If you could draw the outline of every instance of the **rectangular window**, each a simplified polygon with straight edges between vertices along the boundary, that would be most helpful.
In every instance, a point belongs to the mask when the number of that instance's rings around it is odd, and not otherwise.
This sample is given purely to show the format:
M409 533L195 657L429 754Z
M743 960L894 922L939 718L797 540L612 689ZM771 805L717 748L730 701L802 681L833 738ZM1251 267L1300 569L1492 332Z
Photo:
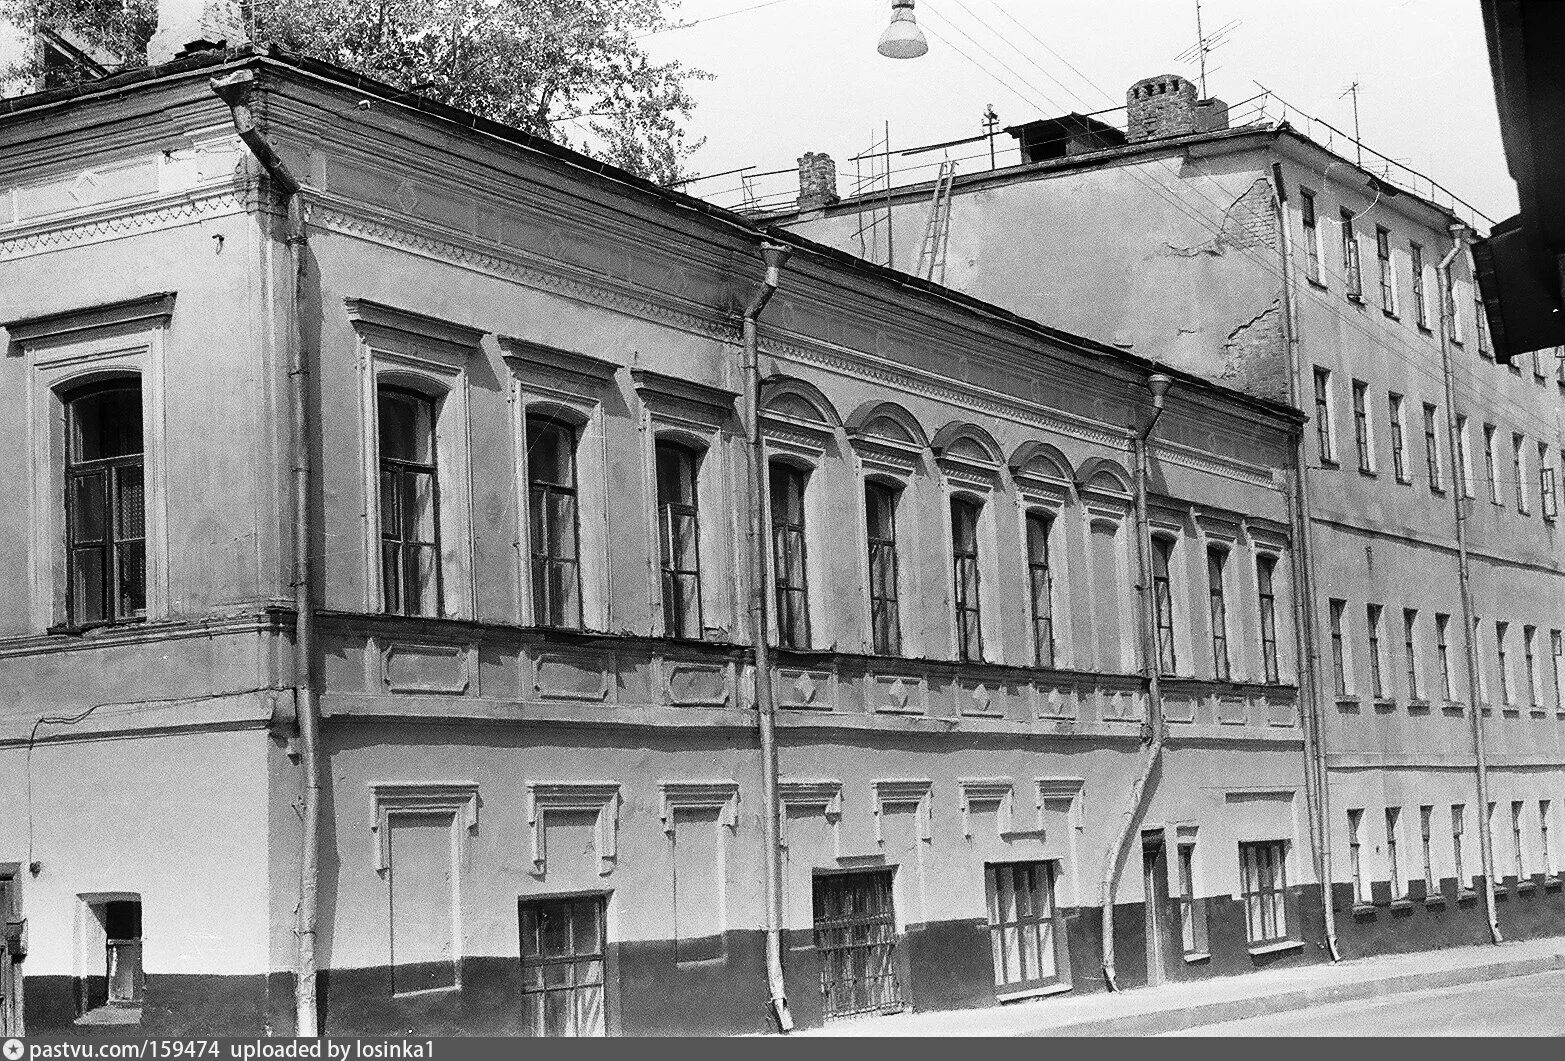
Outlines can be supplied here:
M1415 303L1416 323L1421 328L1428 329L1429 325L1428 308L1424 274L1423 246L1413 241L1410 245L1411 268L1413 276L1413 292Z
M1550 646L1552 669L1551 674L1554 691L1554 704L1557 710L1565 710L1565 632L1558 630L1550 630Z
M1239 843L1243 896L1246 910L1247 938L1251 946L1285 941L1289 936L1286 908L1286 843L1281 841Z
M1455 700L1453 675L1449 653L1448 632L1450 615L1437 613L1435 617L1439 669L1442 695L1447 702Z
M605 1008L605 899L599 896L520 901L523 1035L538 1037L600 1037L606 1035Z
M1489 336L1487 316L1484 304L1481 298L1474 301L1474 328L1477 339L1479 356L1491 360L1493 353ZM1519 372L1520 367L1513 359L1511 367Z
M1392 899L1404 898L1406 894L1406 882L1403 878L1402 869L1399 853L1400 815L1400 807L1390 807L1385 810L1386 842L1386 857Z
M1367 386L1363 381L1353 380L1352 385L1352 400L1359 471L1364 472L1372 472L1374 468L1371 431L1366 406Z
M1209 608L1212 636L1214 675L1217 680L1226 681L1230 678L1230 666L1223 579L1227 553L1222 549L1209 548L1207 552L1207 564L1209 584Z
M1378 268L1383 312L1389 315L1396 315L1397 306L1394 271L1390 248L1390 234L1385 228L1377 226L1376 233Z
M1440 463L1437 426L1437 406L1425 402L1423 406L1423 425L1426 462L1429 486L1432 492L1443 492L1443 483Z
M1541 706L1539 695L1540 686L1536 656L1536 626L1524 625L1523 630L1524 663L1528 686L1528 702L1534 708Z
M1524 805L1523 801L1513 801L1511 806L1514 870L1514 875L1519 882L1526 880L1523 840L1523 817Z
M1479 704L1488 704L1490 700L1486 669L1480 664L1477 668L1478 689L1476 694ZM1480 658L1481 648L1482 617L1474 616L1472 623L1471 637L1474 656Z
M1314 397L1315 419L1319 457L1324 464L1335 463L1335 457L1331 424L1330 391L1330 370L1317 366L1314 369Z
M1335 690L1338 695L1347 695L1351 686L1348 677L1343 628L1343 621L1346 601L1334 599L1330 601L1330 630L1335 681Z
M1276 602L1273 582L1276 559L1264 555L1257 558L1257 573L1261 643L1264 681L1269 684L1280 682L1276 623Z
M1416 700L1421 698L1421 694L1416 645L1416 629L1417 611L1413 609L1404 609L1404 643L1407 679L1407 694L1410 699Z
M1362 839L1363 817L1363 809L1357 808L1347 810L1349 833L1349 857L1355 904L1368 905L1372 899L1370 884L1363 861Z
M891 869L866 872L822 873L813 878L814 943L819 956L825 1016L830 1019L865 1013L897 1011L905 1006L896 951L897 937ZM1013 923L1021 936L1019 920Z
M1552 801L1548 799L1539 800L1540 848L1541 867L1546 878L1553 878L1555 874L1555 869L1552 849L1550 839L1550 819L1552 807Z
M1178 848L1179 897L1182 949L1185 955L1205 954L1208 950L1207 922L1205 906L1196 892L1194 867L1195 841L1181 839Z
M955 497L951 503L951 527L954 564L953 578L957 628L957 642L958 658L965 661L981 661L983 657L980 602L980 582L978 540L978 526L981 507L977 502Z
M1052 611L1052 580L1049 562L1049 543L1053 521L1049 516L1036 512L1028 512L1025 523L1030 598L1036 665L1051 668L1055 663Z
M81 388L66 396L66 453L64 487L67 547L68 623L78 627L144 617L146 609L146 531L141 383L135 379L119 378Z
M991 864L985 867L991 948L996 988L1004 994L1047 985L1058 980L1052 866L1046 862Z
M1530 513L1527 488L1528 478L1525 466L1526 447L1525 436L1513 432L1513 472L1517 511L1525 516Z
M700 639L702 635L701 592L697 495L697 477L700 455L688 447L670 441L658 441L655 447L658 510L661 545L661 570L664 631L668 637Z
M567 423L529 416L527 427L532 583L535 624L546 627L580 629L582 625L576 461L577 428Z
M1451 806L1452 842L1454 874L1459 891L1468 891L1472 883L1465 878L1463 855L1463 843L1465 828L1465 805L1457 804Z
M391 615L438 616L442 613L442 588L438 507L439 488L435 454L435 403L431 398L415 392L381 386L377 395L380 474L381 537L384 610Z
M1434 869L1432 850L1432 819L1434 807L1430 805L1420 806L1420 832L1422 864L1426 898L1434 896L1440 892Z
M1321 261L1320 242L1316 214L1315 197L1313 192L1300 188L1302 224L1304 235L1307 279L1316 283L1323 283Z
M1497 436L1496 427L1490 423L1483 426L1485 473L1489 487L1489 494L1493 504L1501 504L1500 481L1498 477Z
M1389 397L1390 436L1393 458L1393 469L1397 481L1403 483L1412 482L1406 455L1406 429L1404 419L1404 400L1402 395L1393 393Z
M1450 325L1450 338L1453 343L1461 346L1464 342L1463 318L1455 294L1456 280L1453 272L1448 270L1446 274L1447 281L1442 294L1444 303L1443 312L1449 313Z
M1558 515L1558 508L1556 474L1554 468L1550 465L1549 450L1547 444L1540 442L1537 448L1539 476L1541 513L1545 520L1554 520Z
M1468 438L1468 418L1464 415L1458 415L1456 422L1456 435L1455 474L1458 480L1458 493L1461 498L1472 499L1474 495L1472 484L1472 471Z
M811 640L808 607L805 524L805 496L807 473L800 468L778 461L771 461L769 468L769 485L774 561L775 604L779 645L788 648L808 648Z
M1366 607L1366 615L1368 635L1368 660L1370 668L1372 696L1377 699L1387 698L1390 694L1384 679L1383 659L1381 652L1381 631L1380 626L1383 609L1381 605L1369 603Z
M898 588L898 565L895 518L899 491L889 485L878 482L867 482L865 488L872 642L873 652L880 655L899 655L901 651Z
M1177 662L1175 649L1173 609L1170 576L1170 571L1174 541L1156 536L1152 541L1153 579L1155 614L1158 638L1159 666L1164 674L1175 673Z
M1359 249L1354 229L1355 215L1344 208L1340 213L1343 269L1347 288L1347 296L1354 301L1362 301L1362 280Z
M1508 635L1509 623L1498 620L1495 625L1496 641L1496 654L1502 704L1509 705L1513 703L1513 689L1508 657Z

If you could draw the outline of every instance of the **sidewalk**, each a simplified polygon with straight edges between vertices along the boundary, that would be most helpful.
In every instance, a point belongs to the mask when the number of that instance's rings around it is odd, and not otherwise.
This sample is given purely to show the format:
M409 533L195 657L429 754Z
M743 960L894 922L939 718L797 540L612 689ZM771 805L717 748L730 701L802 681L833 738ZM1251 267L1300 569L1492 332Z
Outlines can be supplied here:
M1003 1006L943 1012L901 1014L844 1021L795 1033L807 1036L895 1037L900 1036L1147 1036L1325 1004L1518 976L1565 968L1565 936L1546 939L1371 957L1338 963L1276 970L1120 992L1054 996Z

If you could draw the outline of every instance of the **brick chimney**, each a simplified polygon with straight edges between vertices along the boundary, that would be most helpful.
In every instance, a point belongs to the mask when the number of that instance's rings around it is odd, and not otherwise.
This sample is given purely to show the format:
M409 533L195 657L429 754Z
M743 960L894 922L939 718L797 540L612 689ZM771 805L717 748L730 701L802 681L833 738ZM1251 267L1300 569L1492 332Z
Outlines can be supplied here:
M160 65L190 52L228 45L237 45L248 41L237 0L158 0L158 14L157 27L147 47L148 65Z
M823 153L807 152L798 159L799 187L797 206L800 211L813 211L823 209L838 202L836 165L830 155Z
M1216 99L1196 100L1196 86L1179 75L1166 74L1144 79L1135 83L1127 93L1127 140L1133 142L1219 130L1228 128L1228 108L1223 101Z

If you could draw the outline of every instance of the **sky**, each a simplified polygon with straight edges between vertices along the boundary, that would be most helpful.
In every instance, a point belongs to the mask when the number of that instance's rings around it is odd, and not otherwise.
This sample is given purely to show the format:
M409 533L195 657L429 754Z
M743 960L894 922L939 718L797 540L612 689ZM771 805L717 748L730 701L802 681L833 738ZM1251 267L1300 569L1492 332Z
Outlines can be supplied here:
M698 106L688 127L693 139L707 139L686 165L690 173L714 175L686 189L724 205L739 205L739 177L715 174L746 165L755 173L794 167L805 150L829 152L838 163L840 192L853 191L856 156L888 129L897 183L932 177L942 152L902 158L902 149L977 135L985 108L992 103L1003 127L1070 111L1087 112L1123 105L1125 90L1142 77L1174 72L1198 81L1198 63L1178 58L1197 43L1195 0L917 0L916 15L930 42L927 56L909 60L884 59L874 48L890 16L890 0L684 0L670 14L674 22L692 24L645 37L642 43L656 60L676 59L715 76L691 85ZM1496 220L1516 212L1516 191L1505 169L1478 0L1202 0L1200 19L1209 38L1228 27L1208 56L1208 94L1237 105L1268 88L1267 117L1283 116L1305 130L1300 110L1351 134L1354 118L1349 86L1356 82L1363 145L1430 176ZM754 179L754 194L786 200L797 188L792 173ZM949 149L964 173L989 166L986 144ZM999 164L1017 160L1013 138L1001 133ZM1258 99L1231 112L1238 121L1257 114ZM1333 147L1351 157L1352 143L1336 138ZM1122 112L1104 118L1122 125Z

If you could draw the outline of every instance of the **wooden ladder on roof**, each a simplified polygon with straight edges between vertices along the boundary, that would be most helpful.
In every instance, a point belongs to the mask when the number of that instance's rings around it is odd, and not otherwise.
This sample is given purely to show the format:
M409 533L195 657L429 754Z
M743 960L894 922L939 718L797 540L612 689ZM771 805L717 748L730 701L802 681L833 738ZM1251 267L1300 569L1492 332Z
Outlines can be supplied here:
M956 165L955 161L946 159L941 162L935 183L931 206L921 244L915 275L942 285L945 281L947 249L949 240L951 197Z

